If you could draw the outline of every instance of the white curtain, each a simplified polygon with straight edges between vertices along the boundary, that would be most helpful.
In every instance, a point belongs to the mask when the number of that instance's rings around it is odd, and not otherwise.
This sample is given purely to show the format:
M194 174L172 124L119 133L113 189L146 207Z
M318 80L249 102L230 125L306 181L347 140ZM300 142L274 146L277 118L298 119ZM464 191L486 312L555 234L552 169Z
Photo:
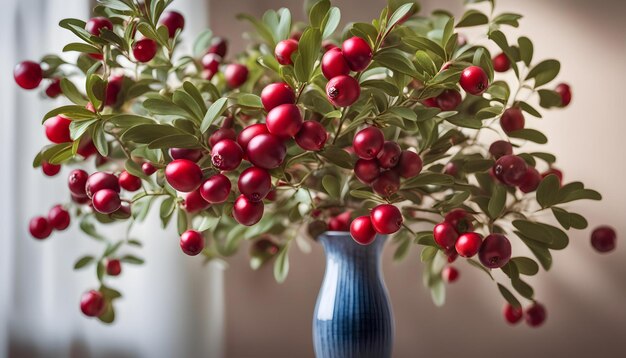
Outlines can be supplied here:
M3 0L0 15L0 42L3 50L0 60L0 164L0 274L0 356L23 357L223 357L223 269L216 264L203 267L201 258L190 258L182 254L178 246L178 237L174 230L161 231L158 217L154 215L132 232L145 243L139 254L147 260L144 266L125 265L121 277L107 281L125 295L116 304L117 321L111 326L106 326L93 319L86 319L79 311L79 298L85 290L97 287L94 270L75 272L71 268L76 258L88 253L100 254L101 245L82 234L75 223L66 231L54 233L49 239L39 242L29 236L27 230L28 220L35 215L45 215L53 205L67 200L66 177L71 168L65 168L55 178L47 178L31 167L32 158L46 141L40 121L44 113L64 102L43 100L39 90L23 91L13 83L12 70L15 63L27 59L37 60L47 53L60 53L62 45L76 40L71 33L58 27L58 21L65 17L87 18L90 5L88 0ZM185 14L186 26L184 37L188 44L208 23L208 4L190 0L178 0L172 6ZM123 227L114 227L105 232L113 238L122 235Z

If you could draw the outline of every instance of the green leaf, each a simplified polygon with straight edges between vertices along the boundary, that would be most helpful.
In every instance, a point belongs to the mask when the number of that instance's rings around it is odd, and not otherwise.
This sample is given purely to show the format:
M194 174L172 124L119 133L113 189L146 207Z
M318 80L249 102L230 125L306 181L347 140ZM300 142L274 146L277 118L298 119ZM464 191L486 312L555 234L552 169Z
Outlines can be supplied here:
M109 148L108 143L106 139L104 130L103 125L104 127L104 122L100 121L92 127L92 131L91 135L94 145L100 154L105 157L108 156Z
M511 13L504 13L497 16L493 19L493 23L501 25L508 25L514 27L519 27L519 21L522 17L522 15Z
M438 307L440 307L444 305L445 301L445 286L442 280L440 279L432 283L431 287L431 297L433 301L434 304Z
M509 261L515 264L520 274L531 276L538 274L539 267L537 263L533 260L529 258L525 257L514 257Z
M536 223L530 221L524 220L516 220L511 223L516 228L526 237L546 245L550 245L553 241L549 233Z
M518 103L521 109L537 118L542 118L542 115L534 108L526 102L522 101L518 102Z
M92 256L83 256L79 260L78 259L74 265L74 270L77 270L85 267L94 262L94 257Z
M72 82L66 78L62 78L60 84L62 91L63 95L68 98L71 102L84 107L87 103L87 101Z
M437 245L435 241L434 240L433 232L431 231L423 231L416 233L415 242L415 243L420 245L437 247Z
M559 178L555 174L550 174L543 179L539 185L537 191L536 195L537 201L541 206L543 208L549 207L555 203L557 196L558 191L559 193L560 182Z
M283 283L288 275L289 269L288 246L289 245L285 245L277 256L274 265L274 271L273 269L275 280L279 283Z
M204 117L200 127L200 131L204 134L216 119L223 114L227 107L228 98L223 97L215 101L208 109Z
M437 173L428 172L424 172L415 177L405 181L402 187L404 189L415 188L422 187L428 185L439 185L448 186L454 184L454 178L448 175Z
M255 108L263 108L262 102L260 97L254 94L241 94L236 97L237 99L237 103L241 106Z
M130 264L139 265L144 264L145 261L142 259L133 255L124 255L126 256L122 256L120 259L121 262Z
M279 22L275 30L275 34L276 34L275 38L276 42L287 39L289 37L291 29L291 24L292 22L290 10L286 8L282 8L277 11L279 18Z
M178 234L181 235L188 229L187 215L185 211L183 209L179 208L177 211L177 226Z
M540 98L540 107L545 108L560 107L562 102L560 95L556 92L552 90L541 89L537 91Z
M330 1L326 0L321 0L314 3L309 12L309 21L311 26L315 27L320 28L330 8Z
M489 201L488 207L489 215L492 219L498 218L501 214L504 209L506 203L507 193L506 188L502 185L496 184L498 185L494 185L492 195Z
M74 105L66 105L54 109L45 114L43 118L42 123L47 119L53 117L57 115L62 115L70 119L76 120L83 119L93 119L96 115L82 106Z
M519 38L518 39L518 46L520 54L520 56L525 65L529 67L533 57L533 45L530 39L526 37L521 37Z
M462 27L466 27L477 26L486 24L490 21L487 16L478 10L470 9L464 13L460 21L456 26L457 28Z
M64 52L69 52L73 51L91 54L99 54L103 52L97 47L89 44L83 43L71 43L66 45L65 45L62 50Z
M91 126L99 120L97 117L93 119L84 120L76 121L71 121L69 128L70 132L70 136L73 140L77 140L81 138L86 131L90 129Z
M355 198L370 200L377 202L384 202L381 197L371 192L360 190L350 190L350 195Z
M104 237L97 233L94 224L87 219L87 217L86 217L81 220L79 227L84 233L93 238L100 241L104 241L106 240Z
M160 217L162 222L162 226L165 228L169 222L170 219L176 207L176 202L174 197L168 197L162 201L159 212Z
M531 69L526 77L526 80L535 79L534 88L539 87L552 81L558 74L560 70L560 63L556 60L551 59L542 61Z
M273 37L272 33L265 24L260 21L254 17L246 14L239 14L235 17L239 20L246 20L250 22L255 28L259 36L273 49L276 44Z
M403 41L408 45L414 48L419 49L424 49L429 51L437 55L441 59L446 59L445 50L437 43L425 37L418 36L416 37L411 37L403 38Z
M409 251L411 244L411 240L407 238L404 238L398 246L394 252L393 259L395 261L399 261L406 257Z
M322 34L319 29L310 27L305 29L299 41L297 52L293 55L294 73L297 80L303 83L309 82L312 77L315 63L319 56L321 45Z
M428 54L424 51L417 51L415 55L415 60L417 64L416 69L419 72L425 72L433 77L438 71L436 66Z
M335 176L331 175L325 175L322 179L322 185L325 190L330 196L331 198L335 199L339 199L340 197L340 185L339 181Z
M528 128L523 129L512 132L509 132L508 135L509 137L522 139L531 141L540 144L546 144L548 141L547 137L542 133L536 130Z
M187 118L191 115L185 110L171 101L164 98L148 98L143 103L143 107L151 113L162 115L166 115L181 116Z
M467 259L468 264L469 264L474 267L479 269L487 274L491 279L492 280L494 280L494 278L489 269L485 268L482 264L477 261L473 259Z
M394 71L408 75L412 77L416 77L416 70L413 64L406 56L403 52L397 49L389 48L377 52L373 58L374 61L386 68L388 68Z
M424 262L430 261L434 259L436 254L437 254L438 250L436 247L430 246L425 246L422 250L420 256L421 261Z
M322 38L325 39L329 37L333 34L340 22L341 18L340 10L336 7L332 7L328 12L324 18L322 26L323 30L322 34Z
M559 203L565 203L573 201L586 199L591 200L602 200L601 194L594 190L590 189L580 189L571 192L564 196L559 196Z
M387 26L384 32L387 33L403 18L411 11L414 5L413 1L408 3L404 4L396 9L393 13L389 19L387 23Z
M194 42L193 47L193 57L199 58L205 54L210 45L212 36L212 32L210 29L206 29L199 34Z
M150 118L136 115L132 114L119 114L107 119L107 123L108 122L120 128L130 128L137 125L144 124L156 124L156 121Z
M318 153L330 162L343 168L349 169L353 169L353 159L351 155L341 148L333 145L326 145L324 149Z
M503 285L498 283L498 288L501 294L506 301L512 306L520 309L522 308L521 304L517 298L504 286Z
M520 279L516 279L518 280L512 280L512 285L519 294L526 298L530 300L532 300L534 295L534 291L532 287L522 280Z

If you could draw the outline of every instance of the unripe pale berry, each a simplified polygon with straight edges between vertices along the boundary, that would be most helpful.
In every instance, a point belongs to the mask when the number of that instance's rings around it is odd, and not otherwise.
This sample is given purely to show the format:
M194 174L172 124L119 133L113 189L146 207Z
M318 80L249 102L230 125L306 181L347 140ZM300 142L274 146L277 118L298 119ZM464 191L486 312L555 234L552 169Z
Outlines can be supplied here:
M375 127L368 127L356 133L353 142L353 147L356 154L363 159L375 159L383 147L384 143L384 136L381 130Z
M475 95L480 95L485 92L489 85L488 81L488 77L484 70L480 67L476 66L470 66L462 71L459 83L464 90L468 93Z
M365 245L369 245L374 241L376 236L376 232L372 224L371 218L368 216L362 216L354 219L350 226L350 233L352 237L358 244Z
M284 40L279 42L276 46L274 52L276 60L282 65L289 65L293 64L292 56L298 49L298 41L291 39L287 39L289 40Z
M296 99L294 90L286 84L282 82L268 84L261 92L261 100L264 107L266 111L270 111L276 107L285 104L294 104Z
M190 256L195 256L201 253L205 246L205 241L203 236L200 232L193 230L187 230L181 235L179 244L181 248L184 253Z
M403 219L401 212L396 206L389 204L381 204L372 209L370 215L372 224L377 233L384 234L392 234L398 231L402 227Z
M200 189L200 194L206 201L210 203L217 204L222 203L226 201L231 191L231 182L225 175L221 174L217 174L207 179L201 186Z
M299 107L293 104L283 104L274 108L267 114L266 121L266 125L270 133L281 138L289 138L295 136L302 126L303 120Z
M243 225L247 226L251 226L259 222L263 215L264 209L264 205L262 201L252 201L242 194L235 201L232 211L233 216L237 222Z
M362 71L367 68L372 59L373 54L370 45L363 39L355 36L344 41L342 45L342 49L343 55L351 70L358 72Z
M191 192L198 188L202 181L202 177L203 177L201 169L196 163L185 159L179 159L171 162L166 166L165 175L167 182L176 190L182 192Z
M345 75L341 75L333 78L326 84L326 92L328 100L336 107L346 107L351 105L358 100L360 93L360 85L353 77Z
M455 248L457 252L460 256L468 258L473 256L477 254L481 246L482 238L478 233L472 232L468 232L459 236L455 244Z

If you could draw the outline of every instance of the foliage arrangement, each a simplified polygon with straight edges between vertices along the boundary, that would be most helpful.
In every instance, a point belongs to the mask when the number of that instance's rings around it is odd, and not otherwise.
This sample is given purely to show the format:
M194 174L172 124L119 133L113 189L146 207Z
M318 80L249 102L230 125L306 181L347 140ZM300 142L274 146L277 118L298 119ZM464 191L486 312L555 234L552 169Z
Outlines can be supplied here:
M552 267L552 251L567 248L569 230L583 230L589 225L583 216L569 211L564 204L583 199L601 200L600 194L578 182L565 183L551 153L523 151L525 142L547 143L546 135L525 126L526 117L543 118L539 109L565 108L572 98L569 85L549 86L561 70L557 59L534 59L532 42L528 37L506 38L506 28L519 26L520 14L494 12L494 1L467 1L469 8L459 20L443 9L421 17L418 3L405 0L391 0L374 21L350 23L339 32L340 10L325 0L310 3L307 24L293 23L288 8L266 12L261 19L239 15L253 26L253 44L243 53L227 58L227 42L207 29L194 41L192 55L178 55L185 18L175 11L165 11L171 0L100 0L91 20L65 19L59 25L77 35L77 42L66 45L62 51L79 53L73 62L55 55L44 56L39 63L24 61L15 68L15 81L25 89L37 88L44 77L50 83L44 92L50 97L62 96L70 103L49 111L42 120L51 143L38 153L32 165L53 177L62 167L79 167L95 158L96 172L73 169L67 178L72 200L29 222L31 235L40 240L68 227L72 213L84 233L103 244L103 252L79 258L74 268L94 267L100 287L85 293L80 302L83 313L109 323L114 319L113 303L121 294L108 284L128 264L140 264L144 261L133 253L142 245L132 234L132 225L145 219L151 209L158 210L163 226L177 225L182 252L209 260L231 256L244 241L251 241L251 266L255 269L272 260L277 281L285 280L289 267L288 250L309 248L305 233L314 238L326 230L349 231L357 242L366 245L378 234L394 234L395 258L400 259L418 245L425 268L423 281L438 306L444 302L446 282L456 281L459 273L452 263L460 256L471 266L483 270L506 301L505 318L513 324L524 317L531 326L539 326L547 314L525 278ZM592 243L601 252L615 248L615 232L607 226L593 232ZM127 237L115 241L97 232L96 225L127 221ZM474 40L462 35L465 27L478 27L482 35ZM513 256L511 241L528 256ZM501 139L489 143L484 132L496 133ZM529 303L524 313L520 297Z

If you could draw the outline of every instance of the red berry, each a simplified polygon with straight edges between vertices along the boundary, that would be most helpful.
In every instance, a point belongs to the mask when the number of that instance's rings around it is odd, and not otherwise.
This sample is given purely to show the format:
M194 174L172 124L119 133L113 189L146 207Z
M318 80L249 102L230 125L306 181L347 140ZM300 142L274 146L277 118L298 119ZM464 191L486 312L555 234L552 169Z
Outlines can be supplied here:
M299 107L293 104L283 104L274 108L267 114L266 121L266 125L270 133L282 138L287 138L295 136L302 126L303 120Z
M95 154L98 153L97 149L94 144L92 139L87 137L88 136L83 136L81 139L77 152L80 155L85 159L86 159Z
M533 167L529 166L524 176L520 179L519 188L522 192L527 193L535 191L538 187L542 179L542 178L538 171Z
M298 41L291 39L287 39L289 40L284 40L279 42L276 46L274 52L276 60L282 65L289 65L293 64L292 56L298 49Z
M207 202L215 204L222 203L226 201L231 191L231 182L225 175L221 174L216 174L205 181L200 188L200 194Z
M210 47L209 48L208 53L215 54L223 58L226 56L227 50L227 42L224 38L218 37L214 37L211 41Z
M189 213L193 213L207 209L210 205L202 196L200 190L202 189L198 189L189 193L185 196L184 207L185 211Z
M475 95L481 95L487 89L489 85L488 81L488 77L484 70L480 67L476 66L469 66L462 72L459 83L464 90L468 93Z
M32 236L37 239L43 239L48 238L51 233L53 228L47 219L41 216L39 216L31 219L29 223L29 231Z
M383 147L384 143L384 136L382 131L375 127L368 127L356 133L353 142L353 147L356 154L363 159L372 159L376 158Z
M91 201L89 197L85 195L86 196L77 196L73 194L71 194L71 197L72 201L80 205L85 204L91 203Z
M45 175L50 177L54 176L60 172L61 166L59 165L48 163L50 162L43 161L41 167L42 165L42 170Z
M336 107L346 107L351 105L358 100L360 93L360 85L353 77L345 75L341 75L331 79L326 86L326 92L328 100Z
M414 177L418 175L422 171L423 163L421 158L416 152L405 150L401 153L398 164L396 168L397 171L401 177L406 179Z
M259 222L263 215L264 209L264 205L262 201L252 201L242 194L235 201L232 211L233 216L237 222L243 225L247 226L251 226Z
M559 95L561 98L561 105L562 107L566 107L571 102L572 96L571 90L570 86L564 83L560 83L555 89L555 90Z
M526 309L525 315L525 319L527 324L532 327L537 327L543 324L546 319L547 315L545 307L536 302L532 305Z
M442 272L442 276L443 280L449 283L452 283L456 281L459 277L459 272L455 267L451 266L447 266L443 268Z
M294 104L296 99L294 90L286 84L282 82L268 84L261 92L261 100L264 107L268 112L277 107L284 104Z
M169 151L170 157L175 160L178 159L185 159L196 162L203 156L202 150L198 149L178 148L170 148Z
M51 227L58 231L65 230L70 224L71 219L69 212L60 205L56 205L49 211L48 216L48 221Z
M153 163L145 162L142 165L142 170L144 173L145 174L149 176L156 172L156 168L151 164Z
M120 208L121 204L121 200L119 195L116 191L109 189L103 189L98 191L93 195L92 200L92 204L94 209L99 212L103 214L109 214L114 212Z
M98 291L94 290L90 290L82 295L80 302L80 307L83 314L90 317L95 317L99 316L103 314L105 310L105 299L102 293Z
M99 36L101 34L101 30L106 28L110 31L114 30L113 29L113 24L108 18L102 17L94 17L87 21L85 28L89 33L95 36Z
M447 261L448 263L452 263L458 258L458 254L453 245L450 249L446 249L445 252L444 252L447 257Z
M358 72L362 71L367 68L372 59L373 54L371 48L367 42L361 38L356 36L343 41L342 48L343 55L351 70Z
M478 233L472 232L467 232L459 236L455 244L455 248L457 252L460 256L468 258L473 256L477 254L479 250L481 245L482 237Z
M233 89L237 88L241 86L245 83L248 78L248 69L246 66L239 64L230 64L225 67L224 74L228 87Z
M377 157L381 168L390 169L396 167L399 161L402 151L400 147L397 143L390 141L385 141L382 148Z
M30 90L38 87L43 77L43 72L40 65L38 63L31 61L24 61L17 64L14 69L14 77L15 81L21 88Z
M203 236L200 232L193 230L186 230L180 237L180 241L179 243L181 248L184 253L190 256L195 256L201 253L205 246L205 241Z
M78 197L83 197L87 196L86 189L86 183L89 176L87 172L80 169L75 170L71 171L68 177L68 185L70 192L74 195Z
M329 80L335 77L342 75L347 75L350 73L350 69L346 60L343 55L342 50L336 47L331 50L327 51L323 56L321 62L321 67L323 75Z
M444 221L451 224L458 233L464 233L473 230L473 223L474 217L463 209L458 208L452 210L445 215Z
M452 224L445 221L434 226L433 233L434 239L437 244L443 249L450 250L454 248L456 242L459 235Z
M423 100L422 99L422 104L427 107L436 108L438 108L437 99L436 97L430 97L432 98L427 98Z
M194 162L184 159L177 159L168 164L165 169L165 176L168 183L176 190L182 192L192 192L200 186L203 177L201 168Z
M458 169L457 165L453 162L449 162L444 166L443 171L444 174L456 177L458 173Z
M185 21L184 17L179 13L175 11L169 11L164 13L163 13L160 19L160 24L166 26L168 30L169 37L172 38L175 36L177 30L180 29L180 30L184 29Z
M334 49L339 49L337 48L339 47L329 40L326 40L322 41L322 48L324 53L330 51Z
M104 103L107 106L113 106L117 104L118 100L119 94L122 88L124 77L122 76L113 76L109 78L106 88Z
M481 244L479 255L479 259L484 266L492 269L501 267L508 263L511 257L511 245L508 239L504 235L498 234L489 234Z
M511 65L510 61L506 55L507 54L501 53L497 55L492 59L493 65L493 67L496 72L504 72L508 71L511 67Z
M368 159L358 159L355 164L354 171L355 175L359 180L365 184L369 184L376 180L380 174L381 170L379 165L378 160L374 159L366 160Z
M68 119L60 115L47 119L44 123L46 136L51 142L59 144L62 143L71 142L70 132L69 128L71 121Z
M354 219L350 226L350 233L355 242L362 245L369 245L374 241L376 236L376 232L372 224L372 221L369 216L362 216Z
M436 97L436 102L438 107L443 111L452 111L457 108L460 104L462 100L461 94L456 90L448 89L443 91L440 95Z
M523 129L525 125L525 120L522 112L520 108L515 107L511 107L504 111L500 119L500 124L503 130L506 134L513 132Z
M131 217L131 205L128 203L122 203L122 204L119 209L108 215L110 219L117 220L125 220Z
M132 192L139 190L143 186L140 178L133 175L124 170L119 174L118 180L120 187L127 191Z
M86 182L85 187L85 191L89 198L94 196L96 192L105 189L110 189L118 193L120 192L120 188L119 184L118 179L115 175L109 173L101 172L96 172L89 176Z
M558 178L559 179L559 183L562 183L563 178L563 174L562 171L553 167L550 168L550 169L545 172L541 174L543 179L549 175L556 175Z
M259 201L265 198L271 189L272 184L270 174L264 169L256 167L250 167L243 171L239 177L238 182L238 186L240 193L246 196L250 201Z
M122 271L120 260L116 259L107 259L106 262L106 269L107 275L112 276L117 276L121 274L121 269Z
M513 149L511 143L507 141L501 140L499 140L492 143L489 148L489 152L495 159L499 159L501 157L505 155L510 155L513 153Z
M503 311L503 314L507 322L512 325L518 323L522 319L523 315L523 311L520 307L515 307L509 304L505 304Z
M286 155L286 146L278 137L271 134L259 134L250 140L247 146L246 154L250 161L256 166L266 169L272 169L276 168L282 164Z
M400 185L400 178L398 174L394 171L386 171L381 174L377 179L372 182L372 189L378 194L384 197L387 197L391 195L396 193L399 189Z
M401 212L396 206L389 204L381 204L372 209L370 215L372 224L377 233L384 234L392 234L398 231L402 227L403 219Z
M242 130L239 134L237 138L238 143L244 151L247 151L247 146L251 139L258 135L263 134L268 134L269 132L266 125L262 123L257 123L259 124L254 124L247 127Z
M340 231L344 232L346 231L350 231L351 217L351 211L347 211L333 217L329 220L328 229L331 231Z
M152 60L156 54L158 49L157 43L153 39L145 38L135 42L132 47L133 55L137 61L144 63L148 62Z
M314 151L318 151L323 149L329 135L323 125L316 121L309 120L303 122L302 126L296 135L295 140L298 146L305 150Z
M224 139L235 140L237 136L235 131L231 128L224 128L224 127L215 131L209 138L209 145L212 147L219 142Z
M600 253L604 253L609 252L614 250L616 246L616 233L612 227L606 226L600 226L593 230L591 237L591 243L594 249Z
M507 185L516 186L520 184L527 170L527 164L522 158L514 155L505 155L498 159L493 167L494 173L498 179Z
M61 79L59 78L54 78L48 86L45 91L46 95L51 98L55 98L62 94L62 89L60 85Z
M231 139L224 139L214 145L211 152L211 159L214 166L219 169L225 171L230 171L236 169L241 164L243 157L243 151L237 142Z
M217 73L219 69L219 65L220 65L222 61L222 57L216 54L212 53L207 53L202 57L201 62L202 65L204 69L209 71L213 74Z

